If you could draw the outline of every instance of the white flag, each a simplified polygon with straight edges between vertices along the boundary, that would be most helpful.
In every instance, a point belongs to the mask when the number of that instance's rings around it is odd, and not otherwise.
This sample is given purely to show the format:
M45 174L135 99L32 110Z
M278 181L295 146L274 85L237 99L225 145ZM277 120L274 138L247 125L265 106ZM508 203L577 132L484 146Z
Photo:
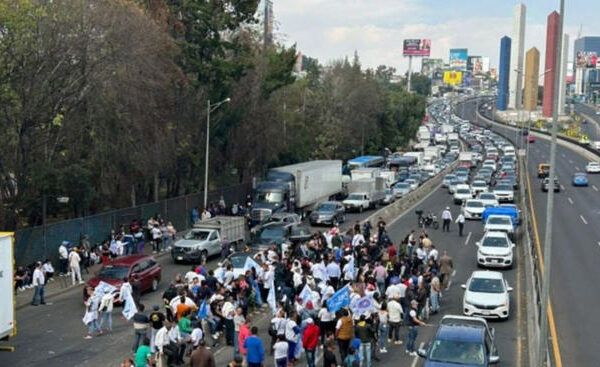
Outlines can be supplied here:
M134 300L131 294L127 293L125 297L125 305L122 312L123 316L128 320L129 320L133 317L136 312L137 314L137 308L135 304Z
M305 308L307 303L309 301L313 302L312 301L312 290L307 286L309 285L305 285L300 294L299 295L299 296L302 300L302 304Z
M258 273L261 269L258 263L250 256L249 255L246 259L244 267L244 273L252 268L255 268L256 272Z
M270 285L267 301L271 309L273 314L275 314L277 310L277 306L276 299L274 282L275 281L271 280Z

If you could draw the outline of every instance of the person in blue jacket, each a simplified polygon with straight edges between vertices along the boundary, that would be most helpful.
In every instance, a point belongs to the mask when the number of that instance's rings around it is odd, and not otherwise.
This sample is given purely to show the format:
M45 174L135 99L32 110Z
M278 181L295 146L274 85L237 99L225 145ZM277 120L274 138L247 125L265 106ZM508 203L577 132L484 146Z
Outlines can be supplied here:
M258 332L258 328L255 326L251 328L251 335L244 342L244 347L247 351L246 357L247 359L247 367L262 367L264 362L265 356L263 343L261 339L257 337Z

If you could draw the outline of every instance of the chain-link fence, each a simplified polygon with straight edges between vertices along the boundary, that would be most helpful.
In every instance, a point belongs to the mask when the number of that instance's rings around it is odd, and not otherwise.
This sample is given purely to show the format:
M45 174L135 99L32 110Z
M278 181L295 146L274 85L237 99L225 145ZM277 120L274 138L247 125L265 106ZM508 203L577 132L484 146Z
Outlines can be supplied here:
M109 237L111 230L116 229L121 225L127 225L134 219L139 219L145 221L150 217L159 214L166 220L171 222L178 231L189 229L191 222L191 211L194 207L198 207L200 212L203 205L203 193L197 193L152 203L111 211L89 216L48 224L45 229L41 226L31 227L15 231L15 260L17 265L25 265L48 258L53 261L58 259L58 248L63 241L78 243L82 234L88 235L90 244L102 242ZM246 196L251 193L252 183L246 183L208 192L208 203L218 203L222 196L229 209L233 203L245 204Z

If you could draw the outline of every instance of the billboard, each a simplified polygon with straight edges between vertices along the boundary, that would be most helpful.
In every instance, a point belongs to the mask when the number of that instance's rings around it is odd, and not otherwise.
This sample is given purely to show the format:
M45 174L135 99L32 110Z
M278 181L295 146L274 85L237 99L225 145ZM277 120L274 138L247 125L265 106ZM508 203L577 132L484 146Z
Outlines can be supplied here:
M596 68L597 64L597 56L596 52L578 51L576 55L576 64L577 68Z
M483 58L479 56L468 56L467 70L472 72L473 75L477 75L483 73Z
M420 56L429 57L430 55L431 43L431 39L405 39L403 45L403 56Z
M482 72L484 73L488 73L490 70L490 58L488 57L482 57Z
M454 86L460 84L462 81L462 72L458 71L445 71L444 74L443 79L444 83L446 83Z
M443 61L444 60L440 59L422 58L421 69L421 74L431 77L433 76L436 71L442 68L443 68Z
M449 61L450 67L454 70L461 70L466 71L467 69L468 49L463 48L459 49L450 49L450 54Z

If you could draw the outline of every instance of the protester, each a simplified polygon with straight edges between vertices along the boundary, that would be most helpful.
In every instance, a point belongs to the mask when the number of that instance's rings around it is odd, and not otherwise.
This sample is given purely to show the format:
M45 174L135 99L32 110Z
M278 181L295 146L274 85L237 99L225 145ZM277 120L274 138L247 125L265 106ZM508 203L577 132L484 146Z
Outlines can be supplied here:
M244 340L244 347L247 351L247 355L246 359L248 367L262 367L262 363L264 363L265 356L264 351L264 347L261 339L257 337L258 329L255 325L251 330L252 335Z
M84 283L81 276L80 266L81 258L78 253L78 249L76 247L68 254L69 269L71 273L72 280L72 284L76 286L77 282L82 285Z
M46 304L44 296L45 278L42 270L42 266L41 262L37 262L33 273L32 280L32 284L34 287L34 292L32 300L30 305L36 306L39 304L45 305Z

